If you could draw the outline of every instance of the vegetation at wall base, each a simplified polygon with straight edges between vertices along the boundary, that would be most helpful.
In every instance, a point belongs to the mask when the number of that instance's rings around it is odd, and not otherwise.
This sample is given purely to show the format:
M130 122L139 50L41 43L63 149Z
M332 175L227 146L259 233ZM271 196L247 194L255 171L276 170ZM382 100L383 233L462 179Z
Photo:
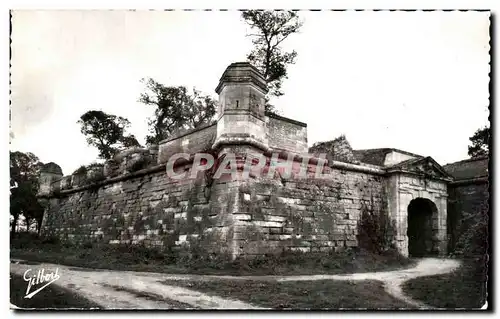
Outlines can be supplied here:
M169 273L216 274L239 275L283 275L316 274L333 274L378 271L405 268L412 266L414 262L391 251L378 254L358 249L352 249L341 252L313 252L309 253L286 251L279 255L271 255L248 258L238 258L231 262L227 256L201 253L193 254L186 250L173 249L165 250L150 248L140 245L117 245L86 243L77 246L65 243L60 243L58 239L52 237L44 238L20 233L11 242L11 258L19 258L34 261L100 269L143 271Z

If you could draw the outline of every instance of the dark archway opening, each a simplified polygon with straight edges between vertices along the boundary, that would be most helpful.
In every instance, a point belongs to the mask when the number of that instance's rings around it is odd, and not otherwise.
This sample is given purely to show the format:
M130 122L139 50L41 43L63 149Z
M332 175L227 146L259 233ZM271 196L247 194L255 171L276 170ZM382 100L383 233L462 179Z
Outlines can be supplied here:
M434 233L433 221L437 216L437 208L435 204L428 199L420 198L416 198L411 201L408 207L408 226L407 230L408 242L408 252L411 257L420 257L432 255L436 255L437 253L433 243Z

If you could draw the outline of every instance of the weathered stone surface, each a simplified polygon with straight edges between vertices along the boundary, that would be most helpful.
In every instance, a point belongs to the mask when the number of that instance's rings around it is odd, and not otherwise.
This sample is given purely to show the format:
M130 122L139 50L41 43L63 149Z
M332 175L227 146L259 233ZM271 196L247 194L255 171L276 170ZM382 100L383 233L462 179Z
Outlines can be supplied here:
M354 163L358 162L354 155L353 150L350 144L344 135L341 136L331 141L325 142L315 143L309 150L309 152L317 156L321 154L326 154L326 159L337 161L350 163Z
M93 171L85 174L62 177L61 169L51 164L41 172L39 197L46 210L42 226L43 233L57 236L64 240L76 242L94 241L115 244L141 244L182 249L200 248L205 251L236 256L240 254L251 256L268 253L278 253L284 250L309 251L343 250L360 245L363 222L387 217L394 227L388 235L402 254L408 253L407 222L408 206L413 199L423 197L435 203L436 211L432 218L432 240L440 253L445 252L447 217L447 183L451 180L431 158L393 156L385 165L377 166L358 165L352 149L345 138L315 145L310 151L317 154L326 151L328 159L335 160L328 166L318 166L318 159L312 154L307 155L307 129L305 124L264 112L266 87L264 78L249 63L236 63L227 68L217 88L220 97L218 121L175 136L147 149L137 148L126 150L105 163L103 170L99 172L104 180L89 187L83 187L88 179L98 179ZM176 171L189 171L192 165L190 161L195 152L209 152L222 161L227 154L236 154L238 169L248 159L253 160L263 155L266 162L261 174L253 174L246 179L237 174L214 178L214 172L201 172L194 178L175 179L167 176L164 165L175 153L185 153L189 156L176 167ZM273 170L270 166L270 162L283 164L290 157L291 174L283 167ZM273 151L279 151L279 156L272 155Z
M306 124L291 120L290 119L275 115L269 115L266 119L266 123L268 134L269 146L273 149L278 150L282 150L294 153L303 154L307 153L307 128Z

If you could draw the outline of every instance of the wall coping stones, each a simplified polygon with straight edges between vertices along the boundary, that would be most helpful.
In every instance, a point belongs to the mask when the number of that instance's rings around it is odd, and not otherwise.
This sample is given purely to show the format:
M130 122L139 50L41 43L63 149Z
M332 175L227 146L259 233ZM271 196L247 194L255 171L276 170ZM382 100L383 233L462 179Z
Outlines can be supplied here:
M149 154L150 152L151 151L147 148L137 147L131 147L133 148L128 148L123 150L116 154L113 158L113 160L117 161L121 161L124 158L130 155L139 153L142 154Z
M295 120L285 117L279 115L271 112L266 112L265 114L267 117L276 119L291 123L297 125L304 127L308 127L306 123Z
M221 77L218 85L215 90L216 94L220 94L224 86L229 83L250 83L261 89L264 93L268 92L267 84L263 76L256 67L255 67L248 62L236 62L229 65L226 69Z
M369 173L379 175L385 175L386 171L382 168L377 167L373 165L356 164L330 160L325 159L327 167L334 168L343 169L351 171ZM320 159L317 157L312 156L312 154L309 153L305 154L294 154L294 161L301 162L305 156L310 157L309 164L317 165ZM286 151L282 151L278 153L280 159L287 159L290 152ZM273 151L271 150L264 155L271 156Z
M468 179L457 180L450 182L450 186L460 186L472 184L484 184L489 182L489 177L487 176L479 176L481 177L477 177Z
M422 177L428 180L442 181L443 182L449 183L453 181L453 178L449 177L440 177L428 175L424 174L425 173L418 172L402 169L394 169L396 170L391 170L386 172L387 175L398 174L403 174Z
M166 169L166 163L161 164L150 167L130 173L118 176L91 184L84 185L79 187L59 191L60 195L65 195L83 191L94 188L98 188L103 186L146 175L153 173L159 172ZM384 170L353 164L334 161L330 161L326 164L332 168L344 169L349 171L362 172L378 175L383 175L387 173ZM191 163L195 156L191 156L189 160L178 159L175 166L185 165ZM311 157L312 164L317 164L318 158ZM301 162L302 156L300 155L295 155L295 159ZM248 140L247 143L255 143L257 147L258 142L254 140ZM39 197L55 197L44 195ZM233 141L236 144L241 144L241 142ZM62 180L60 179L54 183L60 182Z
M115 177L101 181L96 183L84 185L80 187L65 190L61 190L59 194L64 195L87 190L93 188L98 188L106 185L123 181L129 179L145 175L158 172L166 169L166 164L161 164L155 166L144 169ZM56 197L54 196L39 196L40 198L45 197ZM59 180L53 183L60 181Z
M217 149L222 145L250 145L262 150L266 152L270 151L270 147L261 142L255 139L249 134L244 134L248 136L220 136L212 146L212 149Z
M207 123L200 126L199 127L188 130L185 132L160 141L159 144L164 144L171 141L182 138L186 136L205 129L215 125L217 124L217 121L215 121L211 123Z
M380 168L378 168L367 166L361 165L342 162L336 161L329 161L328 163L329 167L334 168L345 169L351 171L370 173L378 175L385 175L386 171Z

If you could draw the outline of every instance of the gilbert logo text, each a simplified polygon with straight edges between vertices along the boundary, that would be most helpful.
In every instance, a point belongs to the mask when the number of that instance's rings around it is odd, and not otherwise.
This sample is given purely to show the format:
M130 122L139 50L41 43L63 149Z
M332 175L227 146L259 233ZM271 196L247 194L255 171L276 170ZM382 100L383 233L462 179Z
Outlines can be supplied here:
M58 274L59 268L54 271L47 271L42 268L36 272L31 269L29 269L25 272L23 276L24 280L28 282L25 298L29 299L38 293L46 287L54 282L60 278L60 275ZM36 287L40 287L39 288L33 291Z

